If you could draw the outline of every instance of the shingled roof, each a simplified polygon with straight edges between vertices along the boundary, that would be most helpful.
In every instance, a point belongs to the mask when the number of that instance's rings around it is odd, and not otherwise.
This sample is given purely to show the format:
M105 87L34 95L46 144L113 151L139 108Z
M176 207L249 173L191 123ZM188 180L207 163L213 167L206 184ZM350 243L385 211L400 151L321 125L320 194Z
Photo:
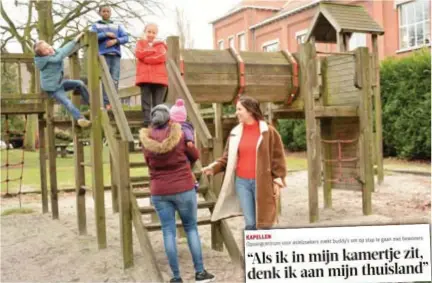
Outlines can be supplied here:
M362 6L333 3L320 3L318 12L317 13L312 21L306 40L309 40L313 35L316 42L324 42L331 43L336 42L336 33L365 33L383 35L385 30L370 16L366 9Z

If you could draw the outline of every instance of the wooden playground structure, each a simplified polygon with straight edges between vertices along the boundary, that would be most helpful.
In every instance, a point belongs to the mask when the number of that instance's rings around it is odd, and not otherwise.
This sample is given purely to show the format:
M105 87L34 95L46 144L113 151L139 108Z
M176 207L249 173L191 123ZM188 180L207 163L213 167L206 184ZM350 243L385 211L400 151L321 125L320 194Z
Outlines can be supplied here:
M236 122L234 116L222 114L222 105L234 102L239 95L248 95L262 102L264 111L269 123L276 124L278 119L306 119L306 129L308 172L309 222L317 222L319 218L318 188L322 185L324 194L324 208L332 208L332 189L362 190L363 215L372 214L372 193L374 189L374 164L376 168L379 183L383 181L381 108L379 83L378 36L383 34L382 29L369 17L365 11L337 4L321 4L308 36L308 42L301 45L299 53L291 54L285 50L278 52L238 52L234 49L220 50L180 50L179 37L169 37L167 66L169 78L168 103L173 103L176 98L184 98L190 120L194 125L201 154L200 164L194 169L201 184L199 193L205 201L198 201L198 208L212 210L220 189L222 176L208 177L200 174L201 165L207 165L222 154L228 133ZM143 125L141 111L124 111L119 99L139 95L139 88L133 87L116 91L104 58L98 55L98 41L95 33L87 32L69 58L70 77L80 79L80 66L77 51L84 47L87 51L87 74L90 103L89 116L92 122L90 140L91 164L84 163L82 130L73 121L69 122L72 131L74 148L76 203L78 228L80 234L87 234L85 193L90 190L93 195L98 248L102 249L107 247L105 220L104 190L111 189L113 210L119 213L124 268L133 266L132 235L132 224L135 229L142 251L146 256L148 268L153 280L162 281L161 273L156 263L149 235L150 231L161 230L161 225L155 220L145 224L141 218L143 214L154 214L153 206L139 207L137 199L150 197L148 176L130 177L130 168L146 168L145 162L129 162L137 132ZM39 120L41 190L43 213L48 212L48 189L47 170L51 171L49 183L52 215L55 220L59 217L57 187L54 128L58 126L53 111L54 102L44 95L37 84L34 93L2 94L2 115L38 114ZM234 264L242 266L244 261L242 253L225 220L213 223L208 218L198 219L198 225L211 225L212 248L221 252L225 246ZM366 46L348 52L348 38L353 31L371 34L372 52ZM105 187L103 181L102 135L107 139L110 156L111 185ZM22 54L2 54L1 62L33 64L33 57ZM324 53L316 51L315 43L337 43L337 53ZM101 82L105 86L113 110L106 111L101 105ZM364 20L361 28L354 28L344 21L351 14ZM92 185L85 184L85 166L91 166ZM72 95L73 102L79 106L80 96ZM9 104L8 100L19 100L20 104ZM45 158L48 154L48 168Z

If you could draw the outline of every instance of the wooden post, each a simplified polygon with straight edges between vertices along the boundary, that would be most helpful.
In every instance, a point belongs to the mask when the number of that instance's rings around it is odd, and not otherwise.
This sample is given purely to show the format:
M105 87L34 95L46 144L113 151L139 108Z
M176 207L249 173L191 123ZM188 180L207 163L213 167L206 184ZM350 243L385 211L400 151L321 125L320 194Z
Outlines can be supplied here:
M180 58L180 46L179 37L177 36L171 36L167 38L168 54L168 58L173 60L175 62L176 66L179 66ZM174 104L176 99L176 96L174 90L175 88L170 84L169 83L168 90L168 94L166 100L169 103ZM177 227L177 234L180 238L184 238L187 236L186 235L183 228L179 227L178 229ZM155 212L151 214L152 220L153 222L158 221L158 218ZM180 220L180 218L178 214L176 214L176 218Z
M373 178L373 164L371 156L370 147L373 141L371 135L371 131L369 119L370 117L369 113L371 110L369 101L371 88L370 79L370 69L368 48L363 47L356 49L356 72L362 72L356 76L360 79L356 83L361 87L360 108L359 106L360 122L359 149L360 163L360 178L362 182L363 208L363 215L370 215L372 212L372 208L371 197L374 185Z
M344 52L345 50L345 44L344 35L342 33L336 32L337 48L337 52Z
M119 193L120 221L120 231L121 243L123 258L123 264L124 268L128 268L133 266L133 252L132 229L132 224L131 201L130 197L131 191L130 192L129 161L129 145L128 141L124 141L118 140L118 157L117 161L119 165L118 175Z
M214 115L215 134L213 140L213 145L212 158L213 160L222 156L224 148L223 145L223 134L222 111L222 104L217 103L213 103ZM218 222L211 225L212 239L212 250L223 251L223 240L221 230L221 224L222 223ZM211 187L215 195L218 196L220 192L223 180L222 174L218 174L220 175L213 176L212 181Z
M110 154L110 167L111 183L112 203L112 208L114 213L115 213L119 212L119 208L118 191L118 184L117 179L115 176L115 171L113 163L113 160Z
M55 137L53 120L54 100L52 99L47 99L46 102L47 135L48 145L48 152L50 179L51 198L52 218L57 219L59 218L58 203L58 196L56 164L56 158Z
M45 127L46 126L41 123L40 122L38 126L39 146L39 150L40 172L41 191L42 207L42 213L47 213L49 209L48 208L48 200L47 181L46 154L45 131ZM39 121L43 120L43 113L38 116Z
M376 133L375 137L376 139L375 143L376 147L375 154L377 167L378 177L378 184L382 183L384 178L383 159L383 149L382 126L382 109L380 89L380 67L378 45L378 35L374 34L372 37L372 48L374 63L375 81L376 79L374 90L375 114L375 127Z
M309 206L309 219L310 223L318 221L319 216L318 213L318 178L320 177L319 166L320 158L317 153L316 145L318 136L317 131L317 123L315 118L314 107L313 88L316 81L313 77L316 76L315 46L311 42L301 45L300 52L301 80L300 90L305 104L306 133L308 170L308 184Z
M81 130L77 128L76 122L72 117L72 132L74 147L74 156L75 178L76 200L77 219L78 225L78 230L80 235L84 235L87 234L86 219L86 204L85 195L86 191L82 188L85 186L85 169L83 165L84 159L84 152L83 145L80 141L80 136ZM80 79L80 70L78 54L76 53L71 55L69 59L70 71L70 75L72 79ZM74 105L79 107L81 99L81 95L76 95L72 94L72 101Z
M99 77L100 77L98 55L98 43L96 33L88 32L88 57L87 61L88 65L88 87L90 94L90 115L92 124L91 127L91 149L92 171L92 186L95 204L95 213L96 231L99 249L105 249L107 245L104 200L103 166L102 151L103 153L101 116L101 93Z
M42 213L47 213L49 209L48 208L48 196L47 179L46 156L45 128L46 124L39 123L44 119L44 114L39 114L38 117L39 124L38 125L39 150L40 173L41 191L42 209ZM40 75L39 71L35 70L35 93L41 93L40 84Z
M179 37L177 36L169 36L167 39L167 44L168 48L167 53L167 58L174 60L176 66L179 66L180 58L180 46ZM166 99L167 103L174 104L176 95L175 94L175 89L169 82L168 89L168 93Z

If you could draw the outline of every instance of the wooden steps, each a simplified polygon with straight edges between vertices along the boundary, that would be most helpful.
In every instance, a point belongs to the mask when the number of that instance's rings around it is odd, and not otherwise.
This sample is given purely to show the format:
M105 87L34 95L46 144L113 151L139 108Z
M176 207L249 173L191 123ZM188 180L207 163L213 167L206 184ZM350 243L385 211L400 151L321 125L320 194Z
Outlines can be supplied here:
M146 231L151 232L161 230L161 223L147 223L149 224L144 224L144 227L148 230ZM203 218L197 219L197 225L206 225L211 224L211 217L205 217L207 218ZM182 222L180 221L176 221L176 227L179 228L183 226Z
M197 204L198 209L208 208L209 209L214 207L215 206L215 202L213 201L199 201ZM139 212L140 210L141 214L148 214L156 212L154 206L147 206L143 207L139 207Z
M137 199L142 198L146 198L151 196L150 190L147 188L143 190L135 190L132 192ZM208 189L208 186L203 185L205 186L200 186L198 190L198 193L201 194L205 193Z

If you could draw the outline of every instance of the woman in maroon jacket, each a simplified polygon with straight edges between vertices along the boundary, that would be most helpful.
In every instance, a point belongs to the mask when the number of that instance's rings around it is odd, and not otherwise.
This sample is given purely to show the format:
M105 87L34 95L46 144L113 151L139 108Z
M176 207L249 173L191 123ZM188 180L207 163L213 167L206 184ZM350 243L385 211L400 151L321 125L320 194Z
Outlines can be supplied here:
M197 199L190 164L198 160L199 154L195 146L187 147L180 124L169 122L170 115L168 106L161 104L151 109L151 127L141 129L140 138L143 148L144 156L150 172L150 181L151 199L162 225L165 249L171 269L173 273L173 277L170 282L182 282L178 263L176 241L176 225L175 212L179 213L186 234L196 273L195 278L196 282L211 282L216 278L204 269L200 239L197 227Z

